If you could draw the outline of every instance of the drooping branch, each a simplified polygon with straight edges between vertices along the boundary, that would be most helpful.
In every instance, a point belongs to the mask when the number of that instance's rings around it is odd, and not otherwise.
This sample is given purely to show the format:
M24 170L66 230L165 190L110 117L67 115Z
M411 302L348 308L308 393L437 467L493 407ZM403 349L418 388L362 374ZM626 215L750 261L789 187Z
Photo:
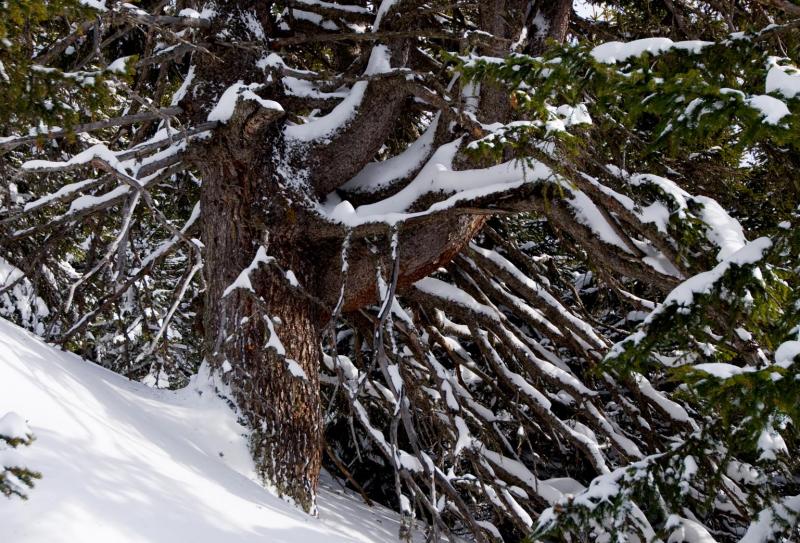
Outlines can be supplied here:
M40 142L68 137L79 134L115 127L127 126L145 121L164 119L179 115L183 110L179 107L169 107L145 112L77 125L72 128L47 132L31 136L26 136L15 138L3 138L0 142L0 149L8 151L23 145L36 144Z

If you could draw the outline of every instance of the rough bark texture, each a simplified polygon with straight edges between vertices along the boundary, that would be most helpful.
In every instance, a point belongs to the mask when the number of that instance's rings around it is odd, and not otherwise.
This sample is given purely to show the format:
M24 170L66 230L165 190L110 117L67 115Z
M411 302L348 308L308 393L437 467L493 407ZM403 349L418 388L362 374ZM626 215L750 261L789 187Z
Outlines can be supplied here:
M348 254L349 273L343 278L340 251L345 239L344 230L324 221L307 203L322 200L347 181L374 157L398 125L398 118L414 96L413 82L408 82L405 70L370 80L357 113L335 136L320 141L288 142L284 137L282 115L250 101L239 101L234 116L191 156L203 176L201 195L206 284L204 323L208 359L224 374L247 426L252 429L251 449L262 478L306 509L313 510L322 452L319 377L322 330L344 291L342 311L351 313L379 301L376 271L389 269L389 229L361 232L352 237ZM452 260L481 228L487 214L452 213L408 222L400 228L398 293ZM259 93L280 101L284 91L255 66L258 59L255 51L220 49L199 65L194 93L181 104L194 122L201 122L220 93L238 80L268 83ZM532 12L519 0L493 0L481 5L481 28L500 39L484 53L502 57L518 39ZM511 111L506 90L494 84L482 88L479 118L486 123L508 120ZM392 69L411 68L413 39L391 40ZM564 2L556 2L545 15L558 17L549 28L548 36L562 40L566 32ZM440 145L457 137L458 124L447 111L435 144ZM248 266L251 289L226 290ZM403 17L387 17L380 30L408 30ZM258 250L265 251L274 261L252 265ZM282 270L293 270L302 288L291 285ZM231 0L227 9L243 9L256 4ZM227 26L225 33L247 35L247 29ZM364 66L368 57L366 48L354 66ZM475 167L463 159L458 167Z
M399 241L401 264L397 287L399 291L403 291L416 281L430 274L449 262L480 229L486 217L465 215L448 217L437 221L432 224L427 223L409 227L400 231ZM343 308L343 312L353 312L377 301L377 292L376 267L381 264L385 270L389 264L385 259L386 254L376 254L371 251L368 244L360 241L354 244L350 252L351 263L346 278L346 288ZM333 297L338 295L342 277L336 274L328 274L321 290L329 301L335 304ZM388 247L389 241L388 237L380 242Z
M563 42L567 33L572 7L572 0L539 0L534 2L529 17L528 35L529 40L524 50L525 54L536 55L541 54L546 48L547 40L553 40L557 42Z
M264 146L275 139L275 134L253 133L254 127L266 124L252 105L244 104L224 130L220 130L205 149L199 162L203 173L201 204L204 213L203 236L206 251L205 270L207 285L205 309L206 351L212 364L221 370L230 387L242 416L251 431L251 449L259 474L282 494L292 498L306 510L312 510L321 466L321 418L319 394L319 369L321 354L318 308L294 291L285 277L263 265L248 275L253 289L226 290L251 263L260 247L264 247L286 267L304 279L311 276L306 258L309 253L293 236L295 229L285 216L273 213L278 202L269 197L273 176ZM286 225L282 229L269 224L268 217Z
M510 99L501 69L478 83L453 73L453 56L539 54L566 35L573 3L569 0L480 0L461 2L216 0L212 5L196 0L148 0L132 5L114 2L58 39L62 24L31 34L44 49L28 59L47 68L34 74L45 82L72 80L59 70L99 70L94 86L81 75L67 87L86 87L71 102L82 110L69 129L4 139L6 184L0 216L0 242L26 242L10 251L25 274L0 290L25 301L13 309L32 328L49 321L47 335L102 362L131 377L180 386L204 355L230 390L225 392L249 431L253 458L263 480L305 509L313 512L323 449L353 486L430 523L429 542L455 531L479 542L529 536L534 514L554 503L568 479L552 487L546 480L563 474L585 483L612 468L666 450L697 427L653 391L675 386L659 369L652 384L613 369L597 373L611 346L636 326L645 334L657 321L637 319L683 279L716 264L712 224L707 236L687 236L705 222L688 196L684 219L664 231L640 212L645 205L673 204L642 186L631 192L629 180L604 164L648 163L652 146L604 123L578 129L589 141L629 141L633 155L621 156L613 145L585 155L548 137L508 145L507 120L540 118ZM628 16L617 29L602 21L576 20L576 37L628 39L660 32L694 37L683 21L704 19L696 9L665 0L657 11ZM770 354L755 342L721 334L723 349L752 367ZM714 530L731 522L738 534L747 509L720 499L713 510L698 501L700 516L715 515ZM500 165L527 146L540 175L516 184ZM699 161L669 163L669 175L689 179L720 162L712 154ZM61 314L27 316L36 290ZM703 338L732 327L715 305ZM673 336L636 343L636 349L678 350ZM17 166L26 155L57 159L92 144L70 160ZM797 26L788 21L758 35L764 44ZM487 223L488 216L525 212L537 215ZM93 104L96 88L113 89L108 104ZM486 137L497 153L474 153L474 142ZM125 53L125 74L103 67ZM596 90L590 84L580 99L591 106ZM671 511L658 509L651 512L662 522ZM14 119L3 133L25 127ZM42 173L34 185L22 177ZM723 19L711 14L708 29ZM598 104L601 117L613 109ZM199 17L183 8L204 9Z

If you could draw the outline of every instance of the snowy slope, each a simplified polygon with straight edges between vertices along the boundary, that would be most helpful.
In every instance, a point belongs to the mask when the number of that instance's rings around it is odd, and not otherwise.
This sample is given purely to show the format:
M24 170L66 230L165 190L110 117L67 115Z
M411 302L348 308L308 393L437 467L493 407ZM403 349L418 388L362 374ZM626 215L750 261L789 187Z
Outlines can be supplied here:
M19 543L89 543L224 542L294 543L397 542L398 522L393 514L385 509L369 509L353 494L343 495L334 481L326 483L320 494L320 519L310 517L279 499L252 480L252 467L242 433L230 410L211 392L208 376L200 376L187 388L177 392L153 390L52 347L0 318L0 416L12 410L27 420L37 439L31 447L19 450L28 467L44 474L26 501L0 499L0 541Z

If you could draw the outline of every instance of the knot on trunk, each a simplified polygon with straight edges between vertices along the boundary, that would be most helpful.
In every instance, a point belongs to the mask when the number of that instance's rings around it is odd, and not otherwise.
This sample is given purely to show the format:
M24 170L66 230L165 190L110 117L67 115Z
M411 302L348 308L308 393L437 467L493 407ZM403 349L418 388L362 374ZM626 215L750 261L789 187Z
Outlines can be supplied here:
M264 133L270 125L285 116L285 112L281 109L266 106L260 101L239 97L231 117L224 129L228 138L232 140L231 142L244 147L259 143L258 136Z

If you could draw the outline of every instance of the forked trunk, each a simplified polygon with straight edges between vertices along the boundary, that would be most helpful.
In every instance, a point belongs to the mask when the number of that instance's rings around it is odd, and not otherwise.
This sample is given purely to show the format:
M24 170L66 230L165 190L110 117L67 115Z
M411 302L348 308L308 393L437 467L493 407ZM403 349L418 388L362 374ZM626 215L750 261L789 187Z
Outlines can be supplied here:
M339 247L343 245L344 233L297 203L307 198L319 198L338 188L367 163L391 134L395 116L411 93L407 87L379 78L369 84L355 116L327 144L293 148L283 137L282 109L264 106L260 100L239 99L232 116L214 131L213 139L193 152L193 161L204 177L201 192L206 289L204 317L207 359L225 376L246 424L251 430L251 446L256 465L263 479L307 510L312 510L321 465L322 431L319 382L321 326L336 306L351 312L376 301L376 264L387 265L389 227L384 234L385 253L375 253L378 233L348 242L348 272L343 293ZM404 288L451 260L480 228L486 216L452 216L404 227L399 233L400 255L398 289ZM199 63L196 78L200 82L182 106L201 123L208 117L208 103L216 103L221 93L237 81L258 82L264 78L256 51L225 49ZM507 44L486 52L501 56L521 34L526 15L535 15L521 0L492 0L481 6L482 25ZM483 88L480 118L488 122L504 121L511 113L506 90L497 86ZM268 19L265 4L251 0L229 0L221 4L228 13L248 9ZM225 19L225 35L250 35L244 18ZM400 69L409 59L407 46L399 42L393 45L392 66ZM406 31L402 17L391 23ZM291 286L296 276L304 289ZM312 293L315 302L298 292ZM442 144L456 135L447 133Z

